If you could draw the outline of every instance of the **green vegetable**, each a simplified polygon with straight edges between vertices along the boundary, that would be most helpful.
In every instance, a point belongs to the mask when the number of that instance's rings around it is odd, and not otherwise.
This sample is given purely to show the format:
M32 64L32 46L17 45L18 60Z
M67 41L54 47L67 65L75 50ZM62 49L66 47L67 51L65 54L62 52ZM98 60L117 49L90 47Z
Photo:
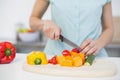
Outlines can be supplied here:
M20 28L19 27L18 32L23 33L29 32L28 31L28 29L26 28Z
M90 66L90 64L91 66L95 58L95 55L91 54L89 55L88 56L84 65Z
M36 58L34 61L35 65L38 65L42 63L42 60L40 58Z

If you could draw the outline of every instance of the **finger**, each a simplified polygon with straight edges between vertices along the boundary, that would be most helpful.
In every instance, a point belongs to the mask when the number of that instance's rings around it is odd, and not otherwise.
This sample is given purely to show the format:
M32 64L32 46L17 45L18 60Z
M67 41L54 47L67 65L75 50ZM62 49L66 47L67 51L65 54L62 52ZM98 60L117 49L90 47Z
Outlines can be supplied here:
M49 28L44 28L44 32L46 36L50 38L50 33L51 33Z
M60 34L55 34L55 40L59 40L59 38Z
M53 40L54 38L54 33L50 28L46 28L45 33L47 36L48 37Z
M84 41L80 47L82 49L83 49L89 44L92 42L92 39L86 39L88 40Z
M55 36L55 40L59 40L60 35L61 33L59 28L57 31L56 29Z
M99 50L97 50L92 54L97 55L99 51Z
M86 54L87 55L94 54L97 50L97 48L95 47L91 48Z
M50 37L50 39L53 39L51 40L55 39L55 32L51 32Z
M43 29L42 28L43 32L49 31L48 30L50 29L50 25L46 24L44 24Z
M95 44L95 42L93 41L85 47L82 51L82 53L86 53L85 54L90 50L92 49L90 48L93 48Z

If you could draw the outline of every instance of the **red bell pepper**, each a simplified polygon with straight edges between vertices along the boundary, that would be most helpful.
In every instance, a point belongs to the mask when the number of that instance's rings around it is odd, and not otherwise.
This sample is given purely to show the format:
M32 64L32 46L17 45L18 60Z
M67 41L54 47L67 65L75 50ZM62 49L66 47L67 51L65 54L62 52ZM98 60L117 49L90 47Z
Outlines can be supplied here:
M70 51L68 50L63 50L62 53L62 55L67 56L71 56Z
M53 64L55 64L53 65L57 64L57 62L56 55L54 56L50 59L49 58L48 63Z
M10 42L1 42L0 45L0 64L5 64L9 63L14 60L14 59L16 55L16 49L14 45Z
M73 52L80 53L80 50L77 48L73 48L72 50Z

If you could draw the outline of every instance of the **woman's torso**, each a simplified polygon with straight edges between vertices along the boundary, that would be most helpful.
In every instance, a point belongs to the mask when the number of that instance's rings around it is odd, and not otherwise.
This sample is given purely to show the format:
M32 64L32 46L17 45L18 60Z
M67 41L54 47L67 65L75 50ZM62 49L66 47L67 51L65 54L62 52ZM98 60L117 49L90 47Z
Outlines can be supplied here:
M72 41L78 45L81 45L83 41L87 40L85 39L92 38L94 40L96 40L101 34L102 27L101 20L103 6L107 3L107 0L62 0L50 0L52 16L52 20L61 28L62 34L65 37ZM66 49L70 50L73 48L68 45L60 41L50 40L49 39L45 48L45 52L48 54L61 54L62 50ZM99 53L98 57L99 56L107 56L106 52L103 48Z

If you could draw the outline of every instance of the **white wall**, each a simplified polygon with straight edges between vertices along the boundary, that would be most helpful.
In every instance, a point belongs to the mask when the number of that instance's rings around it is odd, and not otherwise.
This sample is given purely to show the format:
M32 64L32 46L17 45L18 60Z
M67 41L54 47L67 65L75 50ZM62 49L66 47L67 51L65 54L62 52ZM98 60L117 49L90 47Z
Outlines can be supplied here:
M35 0L0 0L0 39L4 38L15 39L15 35L16 25L18 22L21 22L25 24L25 26L29 27L29 17L31 13ZM113 7L113 15L116 16L120 16L120 0L113 0L113 5L112 3ZM49 19L51 18L50 14L51 16L50 12L50 8L49 8L44 16L44 19Z
M25 26L29 27L29 18L32 11L33 6L35 2L35 0L0 0L0 39L6 38L9 39L7 38L11 39L15 39L15 35L16 25L17 23L21 22L25 24ZM48 19L46 18L50 19L50 9L48 9L46 14L45 14L43 18L46 19Z
M112 0L112 6L113 16L120 16L120 0Z

